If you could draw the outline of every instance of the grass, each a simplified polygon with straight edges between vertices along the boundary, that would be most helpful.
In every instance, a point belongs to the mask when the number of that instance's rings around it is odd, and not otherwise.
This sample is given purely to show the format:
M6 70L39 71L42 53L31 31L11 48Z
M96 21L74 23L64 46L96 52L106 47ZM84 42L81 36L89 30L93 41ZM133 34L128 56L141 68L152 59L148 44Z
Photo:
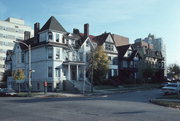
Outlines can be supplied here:
M158 98L159 99L179 99L180 101L180 95L164 95Z
M98 86L94 86L94 89L99 90L112 89L117 89L119 88L114 86L108 85L100 85Z
M33 93L35 92L28 94L30 93L24 92L20 92L19 94L18 92L18 97L33 97L41 94L38 93Z
M99 90L108 90L112 89L117 90L140 90L138 89L142 90L151 89L158 88L161 86L158 84L126 84L122 85L119 85L123 87L120 88L119 86L119 88L115 86L107 85L99 85L94 87L94 89Z
M156 100L151 100L152 103L157 104L163 106L175 108L179 108L180 110L180 102L171 101L159 100L158 100L154 99Z
M157 104L163 106L175 108L179 108L180 110L180 95L176 95L178 94L174 95L164 95L158 98L151 100L152 103Z
M126 84L122 86L125 88L145 88L149 89L154 88L159 88L160 86L160 84L153 84L147 83L149 84Z

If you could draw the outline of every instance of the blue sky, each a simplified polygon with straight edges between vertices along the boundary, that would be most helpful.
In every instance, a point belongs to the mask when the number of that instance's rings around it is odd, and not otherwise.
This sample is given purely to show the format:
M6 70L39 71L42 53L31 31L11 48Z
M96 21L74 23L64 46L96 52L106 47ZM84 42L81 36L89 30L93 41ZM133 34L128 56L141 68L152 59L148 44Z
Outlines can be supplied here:
M180 64L180 54L177 52L180 52L180 4L180 0L88 0L90 1L84 0L0 0L0 19L3 20L10 16L11 17L20 18L24 19L26 24L32 26L36 22L40 22L42 26L48 20L50 16L55 16L68 32L72 32L72 28L77 28L83 31L83 23L90 23L90 34L97 35L102 33L106 31L128 37L131 43L137 38L145 38L149 33L153 34L157 37L161 37L166 44L167 52L167 64L176 63Z

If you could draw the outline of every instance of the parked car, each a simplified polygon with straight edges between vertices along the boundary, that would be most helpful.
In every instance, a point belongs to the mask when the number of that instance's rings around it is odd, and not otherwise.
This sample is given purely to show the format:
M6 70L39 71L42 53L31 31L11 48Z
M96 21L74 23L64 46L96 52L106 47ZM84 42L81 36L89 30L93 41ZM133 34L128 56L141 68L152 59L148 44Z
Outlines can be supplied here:
M7 88L1 88L0 91L0 96L17 96L17 94L15 90Z
M180 83L168 83L166 86L162 87L162 92L163 90L164 94L175 94L180 93Z
M164 83L163 84L162 82L161 87L164 87L168 85L168 84L172 84L170 82L166 82Z

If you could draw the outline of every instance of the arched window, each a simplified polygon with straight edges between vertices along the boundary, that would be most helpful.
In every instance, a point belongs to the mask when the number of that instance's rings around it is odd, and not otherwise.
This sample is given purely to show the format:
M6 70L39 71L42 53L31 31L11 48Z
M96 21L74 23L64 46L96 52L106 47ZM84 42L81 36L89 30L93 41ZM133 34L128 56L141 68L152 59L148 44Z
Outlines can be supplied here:
M48 32L48 38L49 40L53 40L53 36L52 32Z

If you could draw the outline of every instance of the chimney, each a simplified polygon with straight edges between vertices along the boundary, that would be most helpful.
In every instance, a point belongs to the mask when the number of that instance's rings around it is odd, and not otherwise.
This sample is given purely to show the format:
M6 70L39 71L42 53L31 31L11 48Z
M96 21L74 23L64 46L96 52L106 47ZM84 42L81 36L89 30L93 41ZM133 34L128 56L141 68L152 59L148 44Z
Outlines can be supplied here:
M30 34L32 34L28 31L24 31L24 40L30 39Z
M74 28L73 31L74 34L79 34L80 33L78 29Z
M40 22L39 24L38 22L34 24L34 33L35 43L38 43L39 39L38 41L39 37L38 33L40 29Z
M89 24L87 23L88 24L84 24L84 36L87 37L89 36Z

